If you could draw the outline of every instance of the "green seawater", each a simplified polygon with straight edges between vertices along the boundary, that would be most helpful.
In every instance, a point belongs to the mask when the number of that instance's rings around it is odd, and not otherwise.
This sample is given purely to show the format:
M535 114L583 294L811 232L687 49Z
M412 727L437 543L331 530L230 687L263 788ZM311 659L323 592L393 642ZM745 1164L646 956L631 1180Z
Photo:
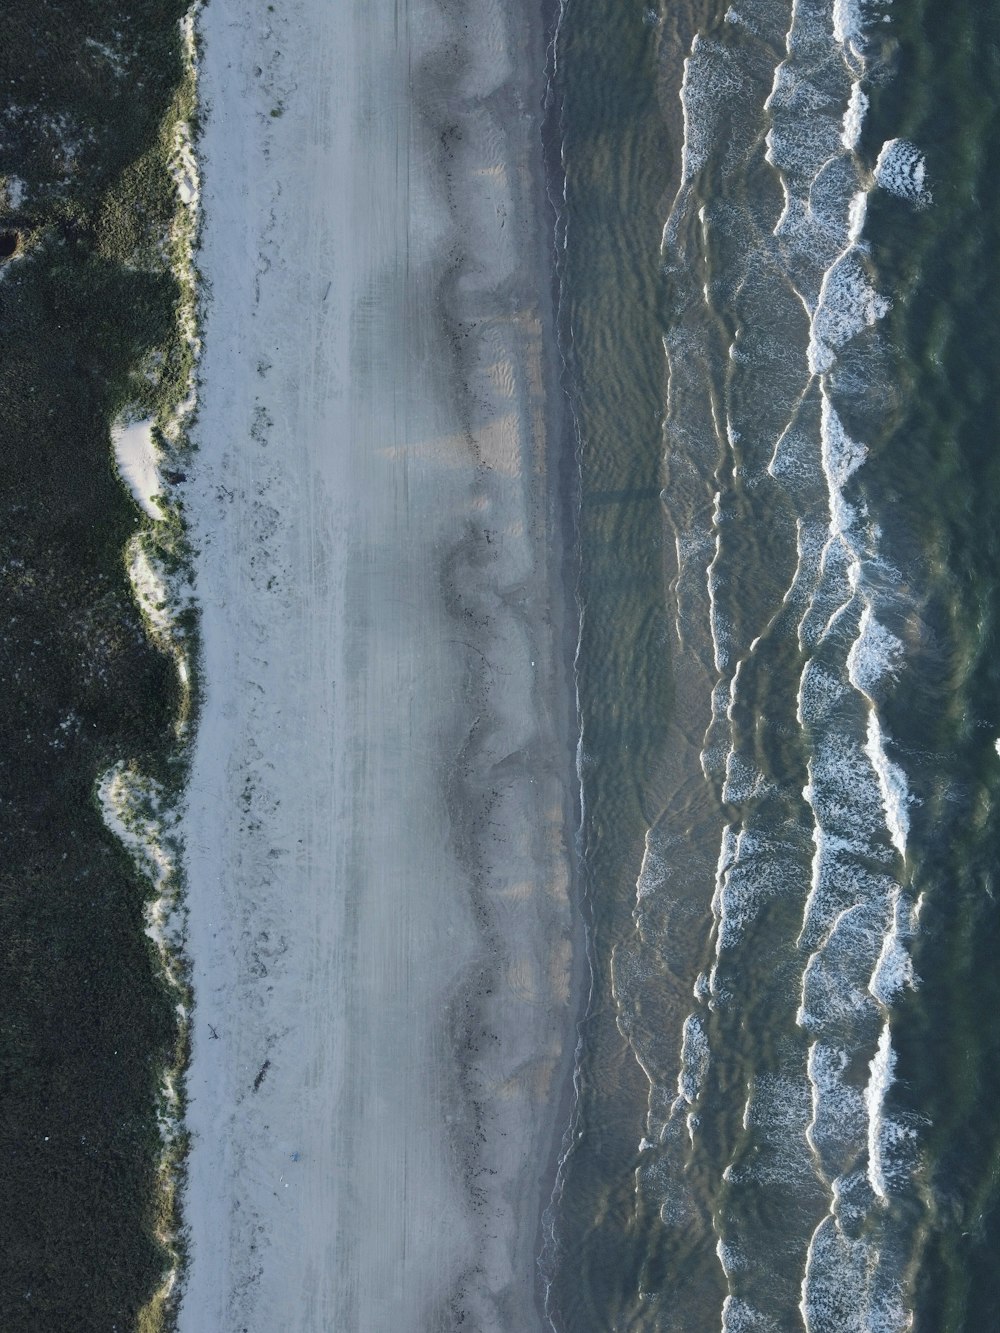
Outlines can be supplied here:
M997 624L1000 577L1000 452L998 448L1000 337L1000 13L994 4L949 5L919 4L893 15L900 35L898 70L873 102L874 117L891 119L926 150L934 202L918 214L899 217L885 209L871 218L872 249L889 286L899 294L889 325L904 405L899 423L875 463L871 483L887 532L906 548L926 592L917 661L888 710L890 723L914 757L914 882L926 897L913 957L920 984L899 1006L899 1102L926 1119L921 1166L923 1240L914 1290L915 1329L985 1329L1000 1322L1000 1291L994 1274L1000 1223L997 1164L1000 1149L998 987L998 758L994 746L1000 731Z
M995 622L998 575L998 93L1000 13L989 5L869 4L845 37L843 7L748 0L732 5L649 7L566 0L555 50L565 178L562 335L577 429L581 480L579 681L586 910L595 985L582 1030L576 1113L550 1218L552 1237L542 1262L556 1329L982 1329L1000 1318L993 1259L998 1239L996 790L1000 772ZM856 81L866 100L858 143L843 149L840 126ZM884 144L898 140L903 176L874 172ZM851 197L864 195L860 233L850 235Z

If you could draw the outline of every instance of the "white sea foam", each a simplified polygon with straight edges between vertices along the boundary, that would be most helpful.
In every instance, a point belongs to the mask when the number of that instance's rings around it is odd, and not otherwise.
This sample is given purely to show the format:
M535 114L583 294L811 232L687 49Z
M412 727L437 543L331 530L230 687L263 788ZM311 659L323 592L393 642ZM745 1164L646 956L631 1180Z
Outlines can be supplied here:
M816 449L814 440L808 432L800 428L794 418L777 439L767 469L769 475L786 483L793 481L802 483L811 490L815 482L815 463ZM802 521L800 516L797 520L797 526L801 527Z
M834 38L840 45L845 47L860 41L863 33L863 12L860 0L834 0L832 16Z
M888 192L911 202L923 205L931 202L931 195L926 185L926 164L923 156L913 143L905 139L895 138L884 143L877 159L874 172L876 183Z
M816 527L807 534L820 545L809 599L798 626L799 646L804 651L814 647L835 628L840 616L850 607L857 578L858 560L847 535L853 525L854 511L843 499L839 490L831 498L830 511L831 517L824 534Z
M780 1326L776 1321L743 1300L727 1295L723 1303L722 1316L722 1333L778 1333Z
M677 533L675 540L677 571L674 582L674 590L677 602L676 629L681 646L685 645L685 633L687 625L697 623L699 630L703 624L702 599L704 584L704 569L711 556L713 541L708 532L699 525Z
M857 246L853 242L827 271L821 286L819 302L812 324L808 354L809 373L820 375L828 373L835 363L837 352L865 328L873 326L887 313L891 303L874 289L863 266Z
M711 718L701 749L700 762L705 777L710 781L716 776L725 774L731 747L731 721L730 716L731 682L722 677L712 689Z
M706 570L710 623L716 671L723 673L729 664L731 631L728 619L719 606L718 600L719 582L719 569L721 557L721 527L723 520L721 493L717 491L713 498L712 524L715 538L712 558Z
M749 925L755 920L764 904L779 894L789 891L798 881L795 872L789 873L781 855L781 848L758 832L742 829L731 849L725 846L725 868L720 871L711 907L717 923L716 956L737 946ZM723 857L720 853L720 868L723 864Z
M840 122L834 122L832 127L838 139L838 151L820 167L810 185L808 195L809 212L816 231L815 255L823 260L823 266L826 270L852 245L860 241L860 230L856 226L857 201L859 196L864 200L867 196L866 184L859 164L852 156L845 154L839 144Z
M892 896L891 924L884 937L883 944L869 983L869 992L884 1008L889 1008L905 988L916 986L917 980L906 944L916 925L916 912L909 907L898 889Z
M902 1129L884 1111L893 1060L884 1010L914 977L908 950L914 915L897 876L909 834L911 795L877 710L902 665L903 646L878 622L876 596L882 585L880 539L855 478L866 461L860 394L843 402L870 374L874 328L891 307L864 240L869 194L876 184L915 199L926 186L922 157L886 146L874 174L860 156L871 92L866 76L867 0L792 0L785 58L775 70L760 129L783 197L779 221L732 200L710 217L735 241L742 219L765 228L766 261L713 275L710 290L696 264L687 281L694 303L724 302L739 280L750 310L764 281L799 299L781 329L805 322L809 344L792 352L766 321L744 318L729 348L728 376L755 386L779 366L787 404L767 427L767 471L752 478L783 493L795 525L797 560L779 613L767 622L772 637L797 626L806 662L798 682L796 714L808 752L808 781L803 792L813 815L813 857L798 943L803 963L798 1021L811 1043L802 1095L783 1119L755 1073L749 1080L741 1145L723 1172L730 1188L790 1190L801 1200L807 1179L820 1199L829 1191L831 1212L810 1239L801 1309L809 1333L895 1333L909 1322L891 1275L896 1258L883 1243L889 1214L878 1202L903 1179ZM712 902L716 958L693 986L700 1010L685 1022L677 1097L686 1117L715 1114L701 1104L703 1015L741 993L740 948L765 907L792 882L801 896L801 848L790 856L756 832L757 800L778 806L789 794L738 738L735 686L743 665L765 631L732 614L741 574L722 525L731 510L728 492L713 498L712 548L703 553L716 679L702 763L723 798L741 809L740 823L723 831ZM741 36L730 27L721 45L699 37L685 66L683 182L672 234L682 255L707 238L703 204L700 234L683 187L709 160L724 172L737 161L740 132L717 142L741 95ZM760 1283L767 1255L722 1210L718 1256L731 1282L723 1313L723 1329L764 1328L775 1312ZM731 449L742 429L741 455L749 456L757 426L728 388L702 413L704 441L719 442L723 419ZM786 1255L807 1241L790 1220L780 1239ZM749 491L750 464L736 479ZM752 1271L752 1289L739 1275Z
M854 1030L868 1017L874 1018L874 1006L868 983L882 944L882 914L873 910L871 902L847 906L835 917L827 937L813 952L803 973L799 1008L796 1017L798 1025L817 1037L831 1032L846 1033Z
M822 397L821 418L822 463L829 485L831 496L842 488L848 480L863 464L867 455L867 447L850 438L825 392ZM836 524L835 531L844 531L850 524Z
M803 608L802 621L807 619L818 584L826 541L826 530L815 521L796 519L796 546L797 562L792 582L785 598L787 604L794 608ZM799 632L800 648L804 650L805 645L800 624Z
M810 1156L805 1150L804 1131L810 1120L812 1087L804 1071L796 1069L795 1075L762 1073L754 1076L747 1096L743 1117L743 1129L752 1135L753 1147L751 1153L742 1153L738 1166L731 1162L726 1169L725 1178L735 1184L746 1182L794 1185L801 1191L808 1189L809 1181L814 1179Z
M810 781L804 793L821 828L842 847L870 856L877 854L873 844L874 837L884 828L880 793L875 776L862 750L851 736L838 731L831 731L818 738L813 757L808 766Z
M864 1134L865 1108L861 1092L845 1082L844 1076L849 1064L849 1056L841 1049L815 1040L809 1048L807 1071L811 1090L812 1114L806 1129L806 1139L817 1160L820 1172L827 1180L834 1178L850 1145Z
M810 886L803 912L803 922L797 943L801 949L816 951L844 912L856 907L881 905L886 909L896 882L888 875L871 869L871 862L884 854L874 837L883 827L877 790L870 770L859 754L852 755L848 742L829 737L827 745L838 746L845 761L840 771L835 771L828 785L814 778L803 791L814 812L813 842L814 846ZM879 950L877 946L868 963L869 973Z
M877 1205L877 1201L868 1179L866 1169L849 1171L837 1177L831 1184L832 1205L830 1210L840 1226L850 1228L856 1233ZM864 1119L863 1097L859 1097L862 1107L862 1116Z
M882 727L874 708L869 712L865 749L877 777L885 813L886 823L893 843L901 857L905 857L909 826L909 806L913 800L902 768L887 757Z
M722 797L725 802L736 805L746 803L760 796L768 788L764 774L741 754L731 749L727 757Z
M841 129L835 114L830 114L828 98L791 67L779 67L778 78L765 106L777 115L766 137L766 155L769 162L808 190L822 166L834 157L840 147Z
M844 698L847 691L839 678L830 671L828 667L814 658L808 661L802 671L797 699L796 717L800 725L815 725L829 719L830 713Z
M859 142L864 119L869 106L869 99L862 89L860 82L855 81L852 86L849 102L843 118L841 140L843 147L849 151L856 151Z
M690 1140L689 1131L679 1118L667 1121L660 1136L655 1143L656 1152L645 1152L638 1172L646 1189L660 1201L659 1212L664 1224L671 1227L688 1227L698 1220L698 1211L689 1184L684 1178L682 1164L687 1157Z
M692 1013L684 1021L682 1032L681 1065L678 1077L678 1095L688 1106L693 1106L700 1096L710 1063L710 1048L701 1017Z
M671 867L662 850L662 844L656 835L657 830L649 829L646 834L643 857L636 883L636 900L638 906L646 899L653 898L661 891L671 875Z
M903 1333L912 1326L912 1320L902 1304L896 1283L882 1271L878 1246L864 1236L856 1238L844 1233L833 1216L828 1216L818 1226L811 1240L803 1283L800 1310L807 1333Z
M722 45L696 34L692 43L691 52L684 62L684 71L680 95L684 120L681 173L682 186L689 183L706 162L710 151L717 141L718 122L722 107L741 87L744 77L732 53Z
M824 283L829 290L830 277L859 238L863 219L849 202L863 191L863 171L854 154L867 104L857 60L845 59L847 48L838 53L830 41L830 13L825 5L793 3L791 25L786 36L787 59L777 66L765 107L772 120L766 135L766 159L776 168L785 200L774 234L781 241L789 275L809 315L814 318L824 302ZM826 373L844 339L830 341L828 329L817 325L812 342L811 373ZM840 3L834 18L841 41L860 40L860 12L855 5ZM833 312L841 321L842 311L829 312L820 318L828 323Z
M738 832L732 824L726 824L723 829L720 842L720 850L717 860L714 891L711 906L712 912L717 919L721 913L721 896L726 875L736 858L738 843Z
M874 704L880 698L882 685L889 679L895 679L902 664L904 651L902 642L878 621L870 604L866 604L861 615L857 637L852 645L847 659L848 673L851 684Z
M737 10L735 6L731 5L724 16L724 21L730 24L742 26L751 32L755 33L759 32L759 25L756 20L757 16L753 14L748 15Z
M888 1197L884 1154L885 1144L884 1104L886 1096L893 1081L896 1059L892 1046L889 1026L887 1022L882 1028L876 1053L870 1063L870 1078L865 1093L865 1103L868 1116L868 1178L874 1192L884 1203Z
M771 885L768 870L739 862L726 875L719 901L720 906L718 922L717 953L735 948L742 938L746 928L755 918L763 901L771 894Z
M856 246L860 245L867 214L868 193L861 189L855 193L852 198L849 213L848 238L850 243Z
M805 217L805 204L791 193L785 176L779 173L779 180L783 193L783 207L772 230L772 234L777 238L789 235L793 236L802 229ZM773 161L772 134L770 131L765 138L767 161ZM811 314L811 309L807 306L807 312Z
M727 1277L734 1272L746 1267L745 1260L743 1256L733 1244L720 1237L716 1244L716 1253L722 1268Z

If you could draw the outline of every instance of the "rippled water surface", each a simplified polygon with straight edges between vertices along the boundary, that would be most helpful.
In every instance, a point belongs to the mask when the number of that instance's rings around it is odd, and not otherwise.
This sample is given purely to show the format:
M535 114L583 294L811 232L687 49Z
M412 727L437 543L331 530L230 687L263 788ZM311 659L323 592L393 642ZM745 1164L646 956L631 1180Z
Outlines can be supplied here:
M582 1032L577 1110L552 1211L545 1269L554 1326L567 1329L888 1330L992 1327L1000 1313L991 1266L997 1240L996 874L999 707L996 684L998 259L997 126L1000 20L991 4L759 0L650 7L566 0L556 47L567 199L561 214L563 338L578 424L581 477L580 764L594 995Z

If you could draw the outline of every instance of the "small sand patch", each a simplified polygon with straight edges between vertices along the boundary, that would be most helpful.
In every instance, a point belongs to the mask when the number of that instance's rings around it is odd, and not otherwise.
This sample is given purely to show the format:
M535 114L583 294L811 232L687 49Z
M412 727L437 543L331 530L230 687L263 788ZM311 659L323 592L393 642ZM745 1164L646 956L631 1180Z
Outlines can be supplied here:
M148 516L158 520L165 516L155 498L163 488L158 466L159 460L158 451L152 435L154 423L151 419L132 423L119 423L112 428L112 437L118 470L122 479L127 485L136 501Z

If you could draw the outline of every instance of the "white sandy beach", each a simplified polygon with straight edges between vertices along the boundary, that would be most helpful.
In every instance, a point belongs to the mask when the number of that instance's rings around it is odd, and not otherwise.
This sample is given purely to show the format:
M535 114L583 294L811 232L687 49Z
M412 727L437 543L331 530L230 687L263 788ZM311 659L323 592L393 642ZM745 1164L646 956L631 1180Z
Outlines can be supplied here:
M192 1257L179 1320L184 1333L540 1329L534 1259L564 1119L580 965L570 900L571 760L559 511L552 469L551 327L538 120L544 62L539 15L498 0L360 6L337 0L286 0L274 9L213 0L202 14L204 273L210 286L195 457L183 492L195 540L202 619L204 701L184 824L195 1004L189 1122L194 1138L184 1207Z

